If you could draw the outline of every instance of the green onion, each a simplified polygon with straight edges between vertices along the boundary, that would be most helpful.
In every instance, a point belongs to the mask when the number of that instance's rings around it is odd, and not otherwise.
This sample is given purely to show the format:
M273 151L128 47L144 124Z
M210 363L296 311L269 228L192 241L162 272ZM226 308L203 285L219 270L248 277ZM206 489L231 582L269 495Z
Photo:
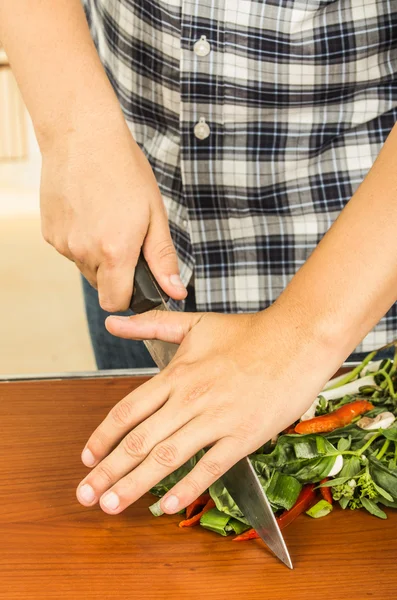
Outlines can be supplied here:
M161 508L160 505L161 500L158 500L158 501L149 507L150 512L156 517L162 516L164 513Z
M333 510L333 506L328 502L325 500L320 500L320 501L307 511L306 510L306 514L307 514L313 518L319 518L323 517L327 515Z
M266 494L270 503L279 507L289 510L293 507L297 499L302 488L302 486L295 477L282 473L279 471L274 471L269 484L266 490Z
M200 520L200 525L205 528L210 530L223 536L227 536L231 529L227 527L231 517L222 512L215 508L212 508L203 515Z

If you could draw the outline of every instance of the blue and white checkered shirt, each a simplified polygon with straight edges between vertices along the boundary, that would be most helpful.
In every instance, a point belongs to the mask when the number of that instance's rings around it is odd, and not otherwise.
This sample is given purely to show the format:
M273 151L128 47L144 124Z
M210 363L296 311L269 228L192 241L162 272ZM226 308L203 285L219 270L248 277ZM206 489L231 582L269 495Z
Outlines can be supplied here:
M275 300L321 239L370 169L397 117L397 1L391 0L84 0L87 16L98 51L133 134L151 162L168 211L171 230L180 260L182 278L186 284L194 274L197 308L201 311L245 312L262 310ZM397 309L395 305L357 350L371 350L397 337Z

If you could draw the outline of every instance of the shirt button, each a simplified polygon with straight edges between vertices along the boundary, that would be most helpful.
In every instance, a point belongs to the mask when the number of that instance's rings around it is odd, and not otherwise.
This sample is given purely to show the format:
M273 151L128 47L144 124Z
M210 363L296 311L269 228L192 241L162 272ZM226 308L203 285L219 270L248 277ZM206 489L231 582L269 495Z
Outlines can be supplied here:
M210 133L210 129L204 118L205 117L200 117L199 121L195 124L194 131L195 137L201 140L203 140L209 137Z
M194 45L194 51L197 56L204 57L208 55L210 53L211 47L208 41L207 40L206 36L202 35L200 38Z
M186 229L188 226L188 222L187 220L183 220L182 223L184 228Z

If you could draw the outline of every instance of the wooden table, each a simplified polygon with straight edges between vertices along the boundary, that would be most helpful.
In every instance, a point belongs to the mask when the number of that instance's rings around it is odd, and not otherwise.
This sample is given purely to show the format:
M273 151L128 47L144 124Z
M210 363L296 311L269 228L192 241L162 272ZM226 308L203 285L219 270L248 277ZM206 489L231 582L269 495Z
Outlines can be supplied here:
M75 500L75 488L86 472L80 461L80 452L89 435L111 407L129 391L142 382L143 378L118 378L4 383L0 383L0 538L0 596L1 600L60 599L139 599L225 600L258 598L271 600L308 599L334 600L397 599L397 512L389 511L390 520L382 521L359 511L353 513L336 510L327 518L315 520L302 516L284 532L295 568L292 572L278 562L259 541L238 544L200 528L181 530L177 525L179 517L153 518L147 509L152 500L147 496L118 516L107 516L99 508L85 509Z

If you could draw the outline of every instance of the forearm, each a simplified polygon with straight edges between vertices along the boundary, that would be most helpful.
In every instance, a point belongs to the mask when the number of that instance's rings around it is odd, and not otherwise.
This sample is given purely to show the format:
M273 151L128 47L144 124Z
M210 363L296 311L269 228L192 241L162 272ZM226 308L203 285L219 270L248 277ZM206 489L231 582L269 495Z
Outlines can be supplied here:
M40 145L50 142L53 136L72 131L84 121L85 116L95 114L121 118L121 113L116 97L106 76L91 38L80 0L0 0L0 38L10 59L11 65L32 118Z
M343 357L349 354L388 310L397 299L397 128L395 125L377 159L364 181L306 263L296 275L279 299L277 304L289 307L293 305L303 323L309 323L315 335L323 337L326 343Z

